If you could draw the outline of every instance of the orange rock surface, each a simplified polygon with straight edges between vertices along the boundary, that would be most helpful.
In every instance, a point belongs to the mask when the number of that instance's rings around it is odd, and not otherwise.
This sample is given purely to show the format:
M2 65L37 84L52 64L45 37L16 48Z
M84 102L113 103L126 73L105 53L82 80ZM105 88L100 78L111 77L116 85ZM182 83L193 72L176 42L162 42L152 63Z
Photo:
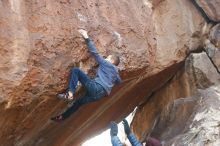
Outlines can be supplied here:
M1 56L0 65L0 141L2 145L13 146L77 146L87 139L99 133L108 128L109 122L113 120L119 121L130 113L135 107L144 102L149 95L160 87L165 83L181 68L186 57L188 50L197 48L201 42L195 41L195 37L199 39L202 35L202 29L205 24L204 20L190 1L186 0L141 1L127 0L120 1L116 0L112 1L104 0L100 1L92 0L88 1L82 0L58 0L54 1L38 0L32 0L22 1L10 0L0 2L0 52ZM120 73L124 82L119 86L114 88L112 94L98 102L89 104L84 106L67 120L59 124L49 121L50 117L59 113L66 109L67 103L56 99L55 94L66 88L70 69L77 66L92 76L94 75L96 64L89 54L83 40L77 31L80 27L88 30L91 37L94 41L101 55L106 56L112 53L117 53L121 56Z

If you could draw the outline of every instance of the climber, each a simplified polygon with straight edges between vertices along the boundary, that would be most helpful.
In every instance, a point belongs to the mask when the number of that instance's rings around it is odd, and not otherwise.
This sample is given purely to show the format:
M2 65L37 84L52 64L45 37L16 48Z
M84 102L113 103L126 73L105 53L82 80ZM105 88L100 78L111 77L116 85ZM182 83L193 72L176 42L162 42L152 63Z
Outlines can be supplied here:
M51 118L51 120L58 122L63 120L67 118L73 113L75 112L84 104L96 101L110 94L112 87L116 84L117 84L121 83L121 79L119 75L118 69L117 67L120 61L119 56L115 55L110 55L105 59L101 56L99 55L95 46L93 42L89 37L86 30L80 29L79 32L85 40L86 43L91 54L99 65L95 79L89 79L91 78L84 73L84 72L77 68L73 68L71 72L71 78L70 78L67 92L58 94L57 96L61 99L72 100L74 99L74 94L76 90L78 81L80 81L82 85L86 88L86 95L81 98L75 101L76 102L63 113L57 116Z
M157 139L150 137L144 142L142 144L137 140L136 136L132 133L128 124L127 120L123 119L125 120L123 120L124 130L132 146L162 146L162 144ZM118 132L118 128L117 123L113 122L111 122L111 127L110 132L112 145L115 146L123 146L123 145L117 135Z

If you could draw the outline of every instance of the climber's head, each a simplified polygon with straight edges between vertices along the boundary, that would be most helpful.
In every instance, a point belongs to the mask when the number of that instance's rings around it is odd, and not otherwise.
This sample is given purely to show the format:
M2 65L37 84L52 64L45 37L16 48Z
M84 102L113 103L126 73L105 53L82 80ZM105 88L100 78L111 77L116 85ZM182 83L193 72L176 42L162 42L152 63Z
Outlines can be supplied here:
M120 62L120 60L119 56L114 54L115 55L110 55L104 60L106 60L110 62L116 66L118 66Z

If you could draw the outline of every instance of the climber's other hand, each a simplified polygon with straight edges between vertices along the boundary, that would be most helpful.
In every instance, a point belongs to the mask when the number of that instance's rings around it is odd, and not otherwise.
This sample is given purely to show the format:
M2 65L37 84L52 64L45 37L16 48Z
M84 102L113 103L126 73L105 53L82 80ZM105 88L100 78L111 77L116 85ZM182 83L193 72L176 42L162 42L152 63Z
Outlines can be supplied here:
M78 30L79 32L83 37L85 39L89 38L88 35L87 31L83 29L80 29Z

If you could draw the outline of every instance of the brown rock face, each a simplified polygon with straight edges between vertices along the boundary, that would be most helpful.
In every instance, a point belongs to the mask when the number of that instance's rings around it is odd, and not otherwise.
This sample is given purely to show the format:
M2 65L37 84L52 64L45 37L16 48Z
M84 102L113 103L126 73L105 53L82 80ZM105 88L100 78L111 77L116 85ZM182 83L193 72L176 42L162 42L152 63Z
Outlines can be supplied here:
M210 40L207 39L205 42L205 49L207 53L207 54L213 63L219 73L220 73L220 45L219 47L220 39L220 24L218 24L212 28L210 32L209 38Z
M106 129L111 120L119 121L127 115L137 106L146 101L147 97L164 84L181 68L187 55L188 49L193 49L202 42L194 40L202 36L202 28L205 23L204 20L195 8L190 1L176 0L150 1L137 1L132 0L122 1L111 1L59 0L53 1L39 0L31 1L33 0L23 1L10 0L0 2L0 53L2 56L0 62L0 140L2 145L13 146L76 146L81 144L85 140ZM121 57L120 72L124 82L119 86L114 88L111 95L97 102L90 104L84 106L67 120L61 124L53 123L49 120L51 116L59 113L67 108L67 104L55 98L55 94L65 89L66 87L69 72L72 67L78 67L87 73L94 74L95 62L90 56L88 52L83 39L78 35L78 28L84 28L88 30L91 37L94 41L101 55L106 56L112 53L118 53ZM163 104L167 104L165 98Z
M213 146L217 146L220 144L219 135L218 137L219 129L219 115L220 111L219 109L220 103L219 90L219 86L214 86L216 87L211 87L207 89L199 91L199 97L193 97L197 100L197 104L194 104L194 108L192 114L188 118L187 124L184 128L181 134L174 136L170 141L166 142L165 146L176 145L181 146L192 145L199 146L197 145ZM177 113L176 112L172 113L172 112L169 114L175 115L176 113L176 117L181 114L181 112ZM184 105L181 105L186 107L187 105L185 102ZM190 102L192 103L187 103L192 105L194 103Z
M212 43L218 48L220 48L220 24L215 25L212 29L211 29L209 37Z
M207 55L206 53L196 54L190 55L185 64L185 66L167 85L162 88L145 103L139 109L134 117L133 126L134 131L138 134L140 139L144 139L148 134L159 139L163 142L165 146L169 146L173 145L184 146L193 145L197 146L202 145L215 146L219 145L219 137L216 133L220 132L218 124L219 118L219 106L220 102L219 91L220 75L212 63L213 63Z
M217 22L218 21L219 23L220 19L220 10L219 12L220 6L220 1L218 0L195 0L197 3L204 11L209 18L210 19Z

